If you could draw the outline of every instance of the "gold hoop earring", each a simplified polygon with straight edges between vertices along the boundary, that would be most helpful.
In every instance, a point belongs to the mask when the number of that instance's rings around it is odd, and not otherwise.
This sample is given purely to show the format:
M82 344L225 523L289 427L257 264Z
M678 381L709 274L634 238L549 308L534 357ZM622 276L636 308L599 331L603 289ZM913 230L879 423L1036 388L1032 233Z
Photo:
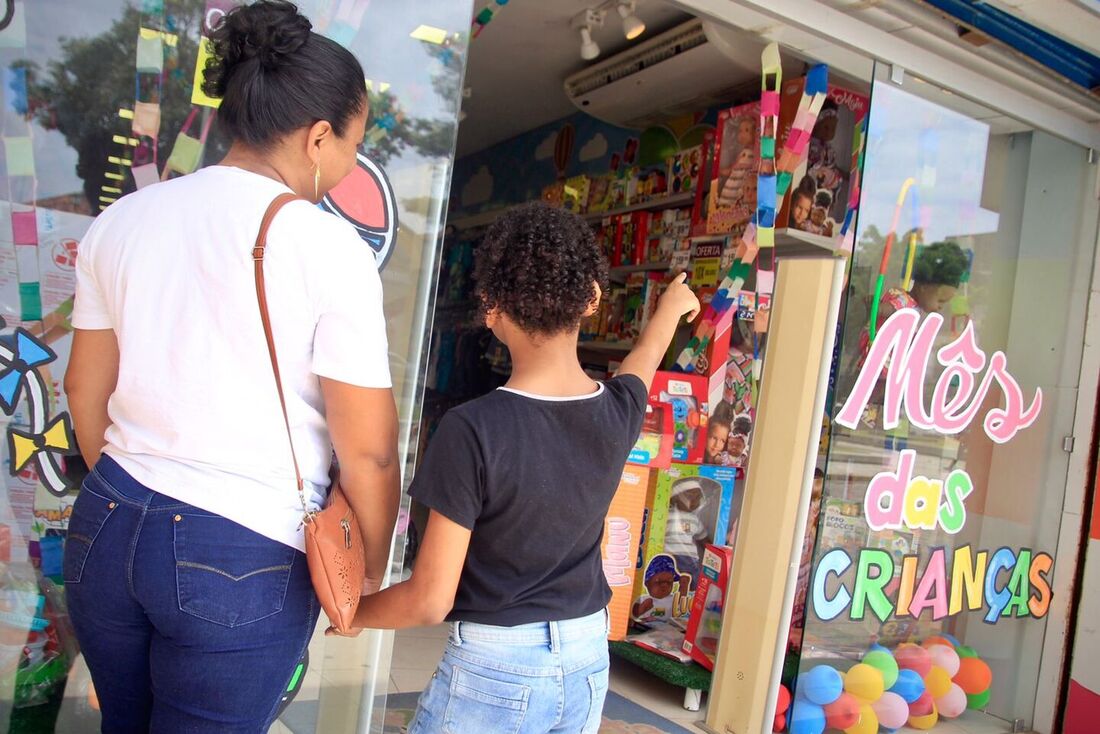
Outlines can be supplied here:
M315 199L319 199L319 189L321 172L320 167L319 161L315 167L314 185L315 193Z

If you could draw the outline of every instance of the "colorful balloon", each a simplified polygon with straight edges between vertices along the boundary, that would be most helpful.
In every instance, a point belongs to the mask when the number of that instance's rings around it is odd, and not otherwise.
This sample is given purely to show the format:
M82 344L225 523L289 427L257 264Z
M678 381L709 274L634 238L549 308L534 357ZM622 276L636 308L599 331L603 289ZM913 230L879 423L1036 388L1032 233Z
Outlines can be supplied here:
M975 695L967 694L968 704L968 709L979 711L984 709L988 706L991 696L991 690L987 690Z
M871 705L864 703L858 713L858 718L856 723L850 727L844 730L846 734L878 734L879 726L879 721Z
M866 703L872 703L880 698L885 689L883 674L875 668L863 663L858 663L848 670L844 682L844 690Z
M911 704L918 700L925 692L925 685L923 680L916 671L908 670L900 670L897 682L890 690L901 697L907 704Z
M924 679L927 692L934 699L938 699L946 695L950 691L952 684L952 678L943 668L934 666L929 673Z
M926 650L936 645L945 645L953 648L954 646L944 636L934 636L925 640L922 645Z
M781 684L778 693L776 711L777 714L785 714L791 703L791 695L789 690L786 686Z
M824 707L827 727L833 729L846 730L856 725L860 720L860 715L863 704L855 697L849 693L845 692L834 702Z
M911 716L925 716L934 711L935 707L934 698L926 691L916 701L910 704L909 708Z
M960 668L953 679L967 695L976 695L990 688L992 681L992 672L987 664L979 658L962 658L960 662Z
M968 702L966 693L956 684L952 682L949 692L945 695L935 699L936 708L941 716L948 719L953 719L958 717L966 710Z
M957 645L956 647L956 651L960 658L975 658L979 657L976 651L972 647Z
M773 732L780 733L778 732L783 732L786 727L786 716L783 714L776 714L773 724Z
M827 665L820 665L799 676L796 686L798 693L803 696L810 702L819 706L823 706L835 702L840 696L844 689L844 682L837 670Z
M899 694L889 691L884 693L882 697L872 705L874 711L881 726L888 729L898 729L905 725L909 717L909 707L905 700Z
M954 648L946 645L940 645L938 644L927 647L930 656L934 667L938 667L943 669L947 672L948 676L953 678L958 672L960 663L960 658Z
M922 679L928 675L932 667L932 660L927 650L916 645L910 644L902 644L895 651L894 656L899 668L915 671Z
M863 657L862 662L878 670L882 675L885 688L890 690L896 682L898 677L899 669L898 665L892 654L886 651L872 650Z
M919 730L928 730L934 727L938 721L938 713L935 709L933 703L933 710L928 714L920 716L911 715L907 723L909 727Z
M791 734L822 734L826 725L825 713L822 707L804 699L796 698L791 709L790 730Z

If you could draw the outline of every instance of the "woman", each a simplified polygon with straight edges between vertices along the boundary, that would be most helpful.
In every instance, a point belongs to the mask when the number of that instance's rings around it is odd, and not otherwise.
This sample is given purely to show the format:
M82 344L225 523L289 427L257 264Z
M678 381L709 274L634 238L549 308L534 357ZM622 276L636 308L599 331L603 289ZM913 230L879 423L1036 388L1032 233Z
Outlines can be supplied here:
M315 510L324 502L333 447L341 463L342 481L366 539L368 588L385 570L399 492L395 408L390 381L380 279L370 250L349 226L313 205L352 170L368 114L363 71L351 53L310 30L310 24L288 1L266 0L229 12L214 38L215 58L205 71L204 91L222 100L218 119L234 142L222 164L133 193L102 212L81 244L74 321L76 330L66 387L79 443L88 466L95 465L75 503L63 569L73 622L100 700L105 732L264 732L316 626L319 608L302 551L303 504ZM257 304L252 253L261 220L272 199L289 191L301 197L276 215L267 238L266 291L294 442L305 486L300 495Z

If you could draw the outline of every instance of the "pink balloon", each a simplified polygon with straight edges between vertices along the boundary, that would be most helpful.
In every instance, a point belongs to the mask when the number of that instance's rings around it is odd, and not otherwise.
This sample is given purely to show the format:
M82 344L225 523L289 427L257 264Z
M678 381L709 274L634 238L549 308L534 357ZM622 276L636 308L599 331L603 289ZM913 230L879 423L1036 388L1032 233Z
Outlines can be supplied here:
M880 699L871 705L882 727L889 729L898 729L905 725L910 714L908 705L900 695L888 691L884 693Z
M933 666L942 668L947 671L949 677L953 678L958 673L960 666L960 659L955 650L944 645L933 645L928 648L928 652L931 658Z
M957 684L953 683L948 694L936 700L936 706L941 716L945 718L952 719L961 715L967 709L967 696L961 687Z
M934 666L929 652L923 648L913 644L902 644L896 649L894 655L900 669L907 669L915 671L922 679L926 677Z

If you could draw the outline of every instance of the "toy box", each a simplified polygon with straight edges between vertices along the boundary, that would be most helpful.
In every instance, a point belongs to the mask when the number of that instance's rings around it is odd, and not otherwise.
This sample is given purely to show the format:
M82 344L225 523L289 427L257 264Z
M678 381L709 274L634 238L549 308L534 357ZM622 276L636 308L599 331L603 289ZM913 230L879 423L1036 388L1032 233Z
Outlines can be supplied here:
M736 496L736 469L716 466L675 464L657 471L655 481L651 480L646 505L644 531L634 583L634 600L631 611L632 621L641 626L668 622L683 627L690 611L695 579L705 544L725 541L730 530L729 521L739 500Z
M672 411L670 405L648 403L641 433L628 458L629 463L645 466L668 468L672 460L673 444Z
M701 571L698 579L682 651L709 670L713 671L721 627L722 614L732 566L733 552L731 547L708 545L705 550Z
M628 465L623 468L622 477L607 514L601 551L604 573L612 592L612 598L608 608L611 622L609 639L618 640L625 637L629 621L636 566L637 550L640 545L644 513L651 473L650 468Z
M667 167L668 191L670 195L677 195L691 192L699 175L703 157L702 146L694 146L694 147L683 150L667 158Z
M590 193L591 181L587 176L579 175L566 180L563 187L563 193L564 207L571 212L578 214L584 214L587 210Z
M659 370L654 377L649 397L649 403L671 405L673 421L673 460L682 463L703 463L708 409L708 381L706 376Z
M793 172L791 191L779 208L776 220L776 228L792 228L811 233L831 237L837 235L846 215L851 176L852 150L856 130L869 111L868 98L853 91L829 85L826 100L811 134L807 160ZM778 145L784 144L792 126L802 96L805 80L799 78L785 81L782 86Z
M760 106L759 101L721 111L718 117L705 231L709 234L726 234L738 226L742 227L751 220L757 201L757 181L759 150L759 126Z

